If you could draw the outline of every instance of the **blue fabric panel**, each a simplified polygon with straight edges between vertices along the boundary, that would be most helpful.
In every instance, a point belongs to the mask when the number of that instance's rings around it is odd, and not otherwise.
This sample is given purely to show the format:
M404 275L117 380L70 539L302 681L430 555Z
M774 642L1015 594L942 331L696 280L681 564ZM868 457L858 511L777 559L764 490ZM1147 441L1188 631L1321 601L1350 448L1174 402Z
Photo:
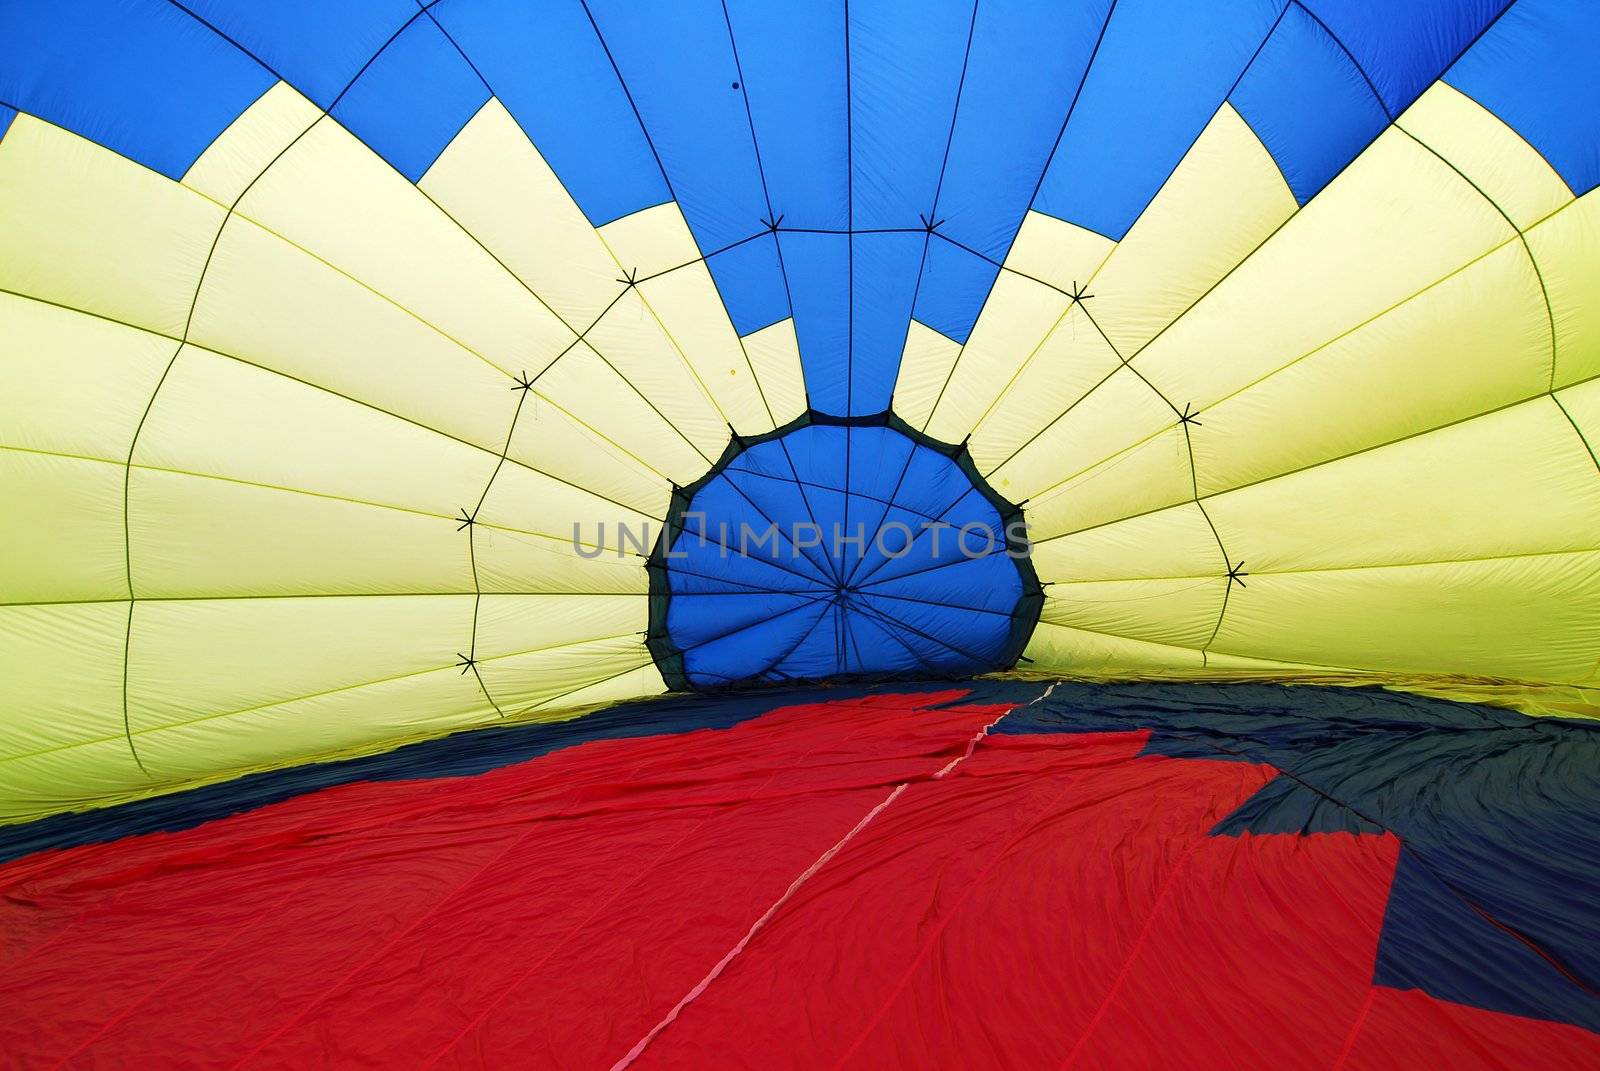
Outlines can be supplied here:
M766 202L740 83L720 0L590 0L589 6L600 33L643 120L644 127L664 167L670 187L703 253L718 249L763 230Z
M938 216L945 221L941 231L996 260L1003 260L1021 224L1107 16L1111 0L1067 4L980 3L956 125L938 201Z
M956 540L962 524L981 532L999 531L999 515L952 459L883 426L808 425L751 447L695 492L666 570L671 594L666 623L690 681L700 686L859 672L968 673L1003 661L1022 586L1021 575L1000 544L976 539L963 552ZM784 533L742 559L723 550L731 532L775 525ZM903 556L886 560L875 538L886 519L906 526L905 538L888 549ZM796 522L818 526L822 546L798 546L788 539ZM943 514L951 528L923 537L922 519ZM870 575L898 570L894 578Z
M922 0L871 0L850 5L851 155L855 229L918 227L920 216L932 212L947 144L950 138L973 11L972 2L930 4Z
M768 234L709 257L707 263L737 333L744 336L790 316L788 295L775 236Z
M326 111L360 71L408 21L418 18L420 10L414 0L271 0L183 0L183 5L217 29Z
M1388 126L1388 117L1363 76L1353 67L1348 56L1318 23L1298 7L1291 6L1229 99L1273 156L1300 205L1306 203Z
M920 673L938 675L942 672L938 663L918 648L924 641L896 624L888 616L877 616L869 609L845 617L847 640L844 662L848 673L874 672L912 674Z
M784 233L779 238L793 305L796 331L806 386L812 407L829 414L844 414L847 410L849 349L850 345L849 304L849 236L836 234Z
M706 579L726 581L723 590L808 591L833 580L823 552L812 547L797 547L791 534L791 523L809 516L803 509L781 514L774 513L775 489L766 486L759 497L744 485L719 477L700 490L673 550L680 558L668 562L675 578L679 570ZM759 540L773 523L779 526L779 535L773 539ZM746 526L755 535L744 543L746 553L738 553ZM818 517L819 523L827 524L827 517ZM697 582L691 590L704 590Z
M1380 94L1390 115L1398 116L1438 77L1506 6L1510 0L1382 0L1303 0L1306 6L1350 52Z
M411 23L360 75L330 114L414 183L418 181L453 138L490 97L486 86L432 20L424 18Z
M889 233L885 234L858 234L853 237L853 309L847 311L851 321L851 348L847 358L853 385L847 396L848 415L879 413L889 408L910 320L925 239L923 233Z
M1499 116L1542 154L1577 196L1600 186L1600 55L1600 5L1590 0L1519 0L1451 70L1445 81Z
M847 107L843 0L808 0L804 3L772 3L768 0L727 0L727 13L760 154L774 211L783 216L785 226L841 231L848 226L848 190Z
M916 319L957 342L965 344L1000 271L995 264L948 242L934 238L929 246L920 284L914 314Z
M1282 6L1281 0L1239 0L1235 2L1173 5L1162 0L1122 0L1115 10L1077 106L1049 166L1034 208L1119 241L1202 131L1268 33Z
M0 4L0 101L61 126L174 179L181 177L215 137L276 81L272 74L193 17L163 0L80 0L74 1Z
M827 612L829 603L814 593L790 607L780 608L756 624L734 631L722 630L716 639L688 649L684 655L684 670L691 680L702 686L715 686L734 683L752 672L758 672L775 661L780 653L799 644L812 629L818 617ZM723 609L695 605L684 610L707 614ZM764 601L772 596L751 596Z
M598 226L671 199L660 169L592 24L578 0L556 0L533 7L513 0L441 0L429 10L483 76L491 90L529 136L592 223Z
M0 140L2 140L16 114L16 110L4 105L0 105Z
M1009 615L977 614L965 606L953 606L913 600L909 597L889 597L879 588L860 597L865 609L863 615L883 624L920 654L923 668L937 674L956 674L972 671L971 667L994 662L1000 655L1010 624ZM938 570L935 574L968 574L999 578L1008 570L1015 576L1015 571L1002 556L987 565L981 560L974 560L949 570ZM1013 587L1013 606L1018 587Z

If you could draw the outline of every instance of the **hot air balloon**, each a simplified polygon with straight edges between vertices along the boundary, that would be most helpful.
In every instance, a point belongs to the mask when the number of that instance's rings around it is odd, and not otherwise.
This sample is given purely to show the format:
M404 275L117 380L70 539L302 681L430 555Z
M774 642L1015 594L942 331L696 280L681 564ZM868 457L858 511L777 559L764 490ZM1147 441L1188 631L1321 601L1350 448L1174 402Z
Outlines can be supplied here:
M1600 1056L1600 468L1600 8L1588 0L428 0L2 0L0 42L0 1063L7 1067L632 1067L1595 1068Z

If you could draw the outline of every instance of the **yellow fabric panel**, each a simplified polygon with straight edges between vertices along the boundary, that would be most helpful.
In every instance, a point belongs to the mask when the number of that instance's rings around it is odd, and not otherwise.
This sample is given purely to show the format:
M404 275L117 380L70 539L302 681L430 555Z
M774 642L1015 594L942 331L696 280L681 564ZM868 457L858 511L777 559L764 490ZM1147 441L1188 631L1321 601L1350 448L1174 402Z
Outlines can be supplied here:
M1573 425L1585 449L1595 461L1598 470L1600 470L1600 377L1556 392L1554 396L1567 420Z
M1075 534L1036 542L1032 561L1041 581L1047 584L1042 620L1100 633L1197 648L1205 644L1216 626L1226 585L1226 569L1216 539L1199 506L1192 503L1104 525Z
M1069 291L1074 283L1083 284L1092 279L1115 245L1114 241L1097 233L1048 215L1030 210L1026 214L1005 261L1007 267Z
M1420 672L1528 680L1577 681L1590 676L1600 641L1600 552L1570 553L1480 561L1249 576L1247 589L1235 591L1213 650L1235 654L1302 661L1352 669L1405 673Z
M666 685L653 661L636 668L572 691L556 699L537 704L527 713L535 720L561 720L589 710L619 702L657 695L666 691Z
M236 211L363 282L508 372L538 370L572 341L576 334L474 239L419 190L333 120L324 117L275 162L240 200Z
M1177 421L1172 409L1131 369L1119 368L1012 457L991 469L981 460L978 467L1001 492L1012 501L1023 501L1061 482L1063 477L1087 469L1116 451L1152 435ZM1187 477L1186 460L1183 475Z
M105 316L176 337L181 336L206 256L226 213L218 204L106 149L28 115L18 113L0 144L0 288Z
M961 344L912 318L909 323L906 342L899 367L891 409L914 428L925 428L961 351Z
M620 277L636 277L644 281L587 336L599 350L610 357L618 324L639 324L646 316L656 321L679 356L676 377L685 381L679 390L696 385L706 394L725 430L729 422L742 433L759 433L775 426L731 321L681 211L671 202L630 214L599 229L600 236L613 257ZM674 396L658 388L646 393L666 400ZM711 457L717 457L728 438L725 432ZM638 297L643 299L642 313L635 302ZM693 433L704 445L704 433Z
M1203 654L1196 649L1074 628L1041 620L1034 630L1024 655L1036 668L1060 667L1075 674L1089 675L1104 674L1127 677L1204 668Z
M629 531L639 532L650 525L651 518L618 505L599 500L588 490L560 483L525 468L507 464L497 473L477 514L478 521L511 530L554 537L570 548L574 524L582 524L587 541L599 521L608 521L608 533L614 533L618 524L625 525ZM608 535L607 545L616 546L615 538Z
M581 487L649 517L663 517L670 501L671 483L648 454L635 454L536 391L529 393L509 443L507 457L559 480ZM614 418L620 405L609 407Z
M466 543L455 518L232 481L134 467L129 486L131 552L140 599L433 592L471 592L473 588Z
M363 684L186 724L146 730L135 735L142 759L154 775L170 783L221 780L216 776L217 757L226 754L239 770L252 770L287 766L392 748L410 740L440 735L448 731L498 722L498 717L471 673L464 675L453 665L369 684Z
M0 680L5 682L6 716L0 719L0 786L8 785L9 759L121 733L122 648L127 626L126 602L100 602L71 605L0 606ZM13 796L5 787L0 787L0 813ZM78 782L76 775L65 777L66 782Z
M478 611L477 658L484 660L497 660L543 650L622 637L634 637L636 649L642 651L642 639L648 624L647 599L640 595L570 595L505 593L484 595ZM596 671L595 678L606 674Z
M1205 505L1235 560L1243 559L1252 576L1279 570L1353 567L1485 558L1497 555L1600 549L1600 472L1553 401L1545 395L1526 403L1386 446L1207 499ZM1401 646L1413 641L1409 634L1397 631L1388 641Z
M182 177L182 184L225 206L231 206L280 153L321 117L320 109L287 83L280 81L267 90L213 140Z
M0 602L10 603L124 598L127 594L122 518L123 470L121 463L0 448L0 574Z
M742 434L761 434L778 426L770 403L731 321L706 264L700 263L683 267L641 284L639 290L648 307L699 380L706 386L723 418Z
M1070 299L1052 288L1014 273L1001 270L969 337L923 431L945 442L959 442L971 431L1065 314Z
M1073 306L1064 313L1015 371L994 401L971 428L970 450L980 470L991 471L1063 416L1103 381L1119 371L1123 364L1080 306Z
M1362 450L1544 392L1548 383L1550 364L1549 322L1537 276L1520 241L1512 241L1401 305L1298 359L1291 358L1259 381L1204 409L1191 433L1201 494L1213 493Z
M657 330L654 334L639 325L653 326L653 318L636 291L626 294L585 340L558 361L538 382L542 391L598 428L618 424L621 413L632 408L636 431L626 438L616 437L639 456L649 458L669 472L688 470L697 478L720 455L730 437L727 423L702 385ZM569 377L606 385L604 394L583 398L557 388ZM594 356L613 373L603 378L591 369L574 369L571 365L588 363ZM601 410L615 407L609 419Z
M1089 310L1119 352L1130 356L1226 274L1297 210L1297 202L1272 157L1230 104L1224 103L1154 198L1092 278Z
M1111 636L1198 649L1206 644L1216 627L1227 583L1226 576L1213 577L1071 582L1049 588L1040 621Z
M807 410L807 392L793 319L787 318L743 337L744 348L759 380L777 425L781 426L801 416ZM919 326L913 321L913 329Z
M390 300L248 220L234 218L220 237L198 301L189 339L192 343L246 360L386 410L498 452L509 424L513 381L499 369Z
M302 383L188 345L178 357L149 413L135 451L135 463L233 478L404 507L447 516L476 501L498 459L497 454L460 443L428 429ZM511 392L504 391L505 421L509 428Z
M600 547L597 521L585 521L579 534L585 554L575 551L571 530L557 537L537 535L496 526L491 510L473 529L473 544L479 587L483 592L526 593L536 592L569 593L646 594L649 580L641 556L631 553L618 554L616 545L619 541L613 521L606 521L605 548ZM659 526L652 522L647 533L652 540L659 532Z
M642 279L698 259L701 255L686 221L675 202L668 201L624 216L599 228L598 233L624 275L631 273Z
M38 301L0 293L0 417L0 445L124 461L145 406L178 345L172 339Z
M1595 296L1600 290L1600 188L1588 193L1527 232L1526 241L1541 271L1558 333L1554 387L1559 388L1600 374L1600 303Z
M1065 480L1036 495L1026 506L1026 514L1034 539L1044 539L1159 510L1194 498L1189 453L1182 427L1174 424L1090 467L1068 475Z
M1137 356L1136 364L1174 403L1202 405L1235 390L1402 301L1516 235L1504 218L1469 184L1433 154L1399 131L1389 130L1249 258Z
M224 721L246 711L325 693L358 689L369 683L451 666L470 635L472 594L235 599L139 602L135 608L128 665L129 718L136 733L203 719ZM213 766L218 755L236 755L226 744L211 755ZM402 709L393 714L398 723L410 714ZM193 672L196 666L208 667L205 674Z
M1033 565L1042 582L1112 581L1116 580L1186 578L1224 575L1225 571L1216 538L1201 508L1192 502L1055 538L1034 537Z
M1524 230L1574 198L1561 177L1527 141L1498 117L1442 80L1433 85L1399 117L1396 124L1444 157L1499 206L1517 228Z
M619 369L628 369L646 397L708 450L719 452L726 439L726 421L686 372L691 354L703 375L714 375L713 394L736 415L734 423L770 428L744 354L704 268L687 269L649 284L661 287L660 300L647 307L637 293L624 293L623 269L527 137L499 102L493 99L478 112L423 177L418 185L524 282ZM602 394L594 380L579 390L555 388L568 363L583 360L582 347L563 348L556 364L539 379L539 388L578 420L597 430L610 423L653 432L640 446L643 457L674 450L664 440L677 437L654 416L617 411L644 408L625 382L607 383ZM694 244L685 227L658 213L636 223L661 221L671 240ZM675 470L688 482L688 471L705 460ZM676 341L667 333L672 328L683 333ZM646 226L641 239L655 236Z
M453 139L418 182L418 186L533 289L552 309L580 331L590 325L622 287L614 262L596 232L532 142L498 100L491 98Z
M481 663L479 667L485 686L508 716L526 713L543 705L567 704L579 692L645 666L651 657L638 636L625 636L590 641L498 658Z
M181 786L160 784L138 768L122 735L88 743L0 761L0 823L22 822L61 812L109 805Z

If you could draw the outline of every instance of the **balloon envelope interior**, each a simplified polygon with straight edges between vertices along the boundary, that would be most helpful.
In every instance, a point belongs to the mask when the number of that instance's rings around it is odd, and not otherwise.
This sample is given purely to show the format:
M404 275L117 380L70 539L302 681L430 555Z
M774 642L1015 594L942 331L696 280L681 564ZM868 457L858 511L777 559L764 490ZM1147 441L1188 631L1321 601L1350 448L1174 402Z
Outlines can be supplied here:
M312 1064L1042 1066L1596 1066L1595 716L1600 712L1600 11L1590 0L1081 0L556 0L86 1L0 4L0 849L0 1051L28 1065Z

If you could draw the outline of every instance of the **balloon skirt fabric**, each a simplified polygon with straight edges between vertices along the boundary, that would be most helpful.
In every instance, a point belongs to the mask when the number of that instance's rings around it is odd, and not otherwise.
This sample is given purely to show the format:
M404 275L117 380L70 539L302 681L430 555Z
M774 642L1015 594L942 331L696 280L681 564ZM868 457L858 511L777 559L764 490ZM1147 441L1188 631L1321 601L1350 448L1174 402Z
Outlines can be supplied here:
M1593 901L1556 911L1564 890L1594 883L1593 785L1568 767L1594 758L1595 731L1477 708L1362 691L1138 686L1105 689L982 683L965 687L670 701L560 727L491 731L322 772L326 787L258 783L162 809L143 804L36 826L32 842L12 837L0 876L0 1047L8 1067L98 1066L293 1067L784 1067L1591 1068L1600 1058ZM1552 786L1541 792L1519 779L1537 767Z

